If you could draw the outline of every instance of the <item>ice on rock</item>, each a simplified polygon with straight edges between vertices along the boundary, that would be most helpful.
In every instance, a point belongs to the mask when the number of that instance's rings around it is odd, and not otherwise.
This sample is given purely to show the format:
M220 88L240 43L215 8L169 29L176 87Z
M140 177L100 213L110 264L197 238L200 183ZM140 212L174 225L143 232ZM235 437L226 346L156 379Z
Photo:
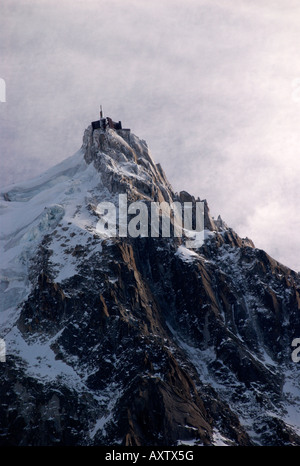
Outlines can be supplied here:
M63 217L65 213L65 209L60 205L53 205L55 206L45 207L44 211L38 218L35 225L32 226L21 238L21 242L28 243L34 241L38 241L41 237L45 235L46 232L55 228Z

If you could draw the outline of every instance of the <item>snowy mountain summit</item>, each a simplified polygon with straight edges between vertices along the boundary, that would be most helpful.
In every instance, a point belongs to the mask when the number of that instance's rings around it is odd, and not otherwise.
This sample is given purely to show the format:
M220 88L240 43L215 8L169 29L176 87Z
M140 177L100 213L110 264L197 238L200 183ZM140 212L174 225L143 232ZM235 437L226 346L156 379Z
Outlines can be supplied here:
M145 141L111 121L98 125L90 125L84 132L82 147L77 153L33 180L1 189L0 199L1 294L0 305L0 341L5 347L5 356L0 363L0 445L300 445L299 369L292 357L292 342L300 336L300 276L254 246L251 240L241 238L219 218L214 221L206 203L186 192L174 193L159 163L155 164ZM121 212L120 199L132 205L126 212L126 220L134 222L134 233L143 227L137 212L143 202L148 213L153 205L203 206L205 240L198 248L188 248L185 241L190 232L185 228L182 235L163 235L163 224L154 234L149 221L140 235L121 234L120 224L112 235L98 227L103 214L108 225ZM173 211L169 228L176 228L176 216Z

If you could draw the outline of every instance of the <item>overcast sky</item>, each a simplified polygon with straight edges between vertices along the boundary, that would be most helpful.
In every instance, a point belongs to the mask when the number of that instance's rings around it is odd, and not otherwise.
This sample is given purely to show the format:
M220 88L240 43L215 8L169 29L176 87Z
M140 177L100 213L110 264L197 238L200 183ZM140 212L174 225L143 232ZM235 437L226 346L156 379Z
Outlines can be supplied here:
M300 271L300 217L299 213L300 145L300 0L12 0L2 0L0 8L0 77L6 82L6 102L0 102L0 139L1 163L0 186L19 182L36 175L74 153L81 145L84 129L98 117L99 103L103 105L104 113L123 124L148 143L154 160L161 163L175 191L186 190L208 201L212 215L221 217L241 235L250 237L257 247L264 249L276 259L296 270Z

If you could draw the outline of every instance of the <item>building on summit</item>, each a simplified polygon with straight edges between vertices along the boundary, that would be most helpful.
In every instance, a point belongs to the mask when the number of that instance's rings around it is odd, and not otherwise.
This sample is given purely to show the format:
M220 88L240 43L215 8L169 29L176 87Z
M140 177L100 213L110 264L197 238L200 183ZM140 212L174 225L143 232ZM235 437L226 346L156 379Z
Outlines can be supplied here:
M109 117L104 118L103 115L102 105L100 105L100 116L99 120L91 122L93 130L98 129L104 130L105 132L106 128L109 128L115 130L120 130L130 132L130 129L126 129L122 128L122 124L121 121L115 122Z

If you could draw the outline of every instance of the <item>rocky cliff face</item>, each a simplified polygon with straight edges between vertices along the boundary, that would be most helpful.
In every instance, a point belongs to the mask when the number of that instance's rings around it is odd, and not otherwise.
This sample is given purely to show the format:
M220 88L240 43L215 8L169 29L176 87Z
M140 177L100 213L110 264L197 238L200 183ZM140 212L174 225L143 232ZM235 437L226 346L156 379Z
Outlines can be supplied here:
M158 238L104 237L97 230L97 205L103 201L117 202L119 193L126 193L130 201L196 202L187 192L174 193L161 167L153 162L146 143L127 131L104 130L85 130L82 149L71 158L30 183L4 190L2 194L1 209L6 226L1 235L4 263L1 276L2 303L1 336L6 342L7 354L6 363L0 363L0 445L184 445L300 445L300 414L297 366L291 359L291 341L300 335L300 276L257 249L249 239L242 239L220 219L213 220L205 201L205 243L196 250L186 249L183 237Z

